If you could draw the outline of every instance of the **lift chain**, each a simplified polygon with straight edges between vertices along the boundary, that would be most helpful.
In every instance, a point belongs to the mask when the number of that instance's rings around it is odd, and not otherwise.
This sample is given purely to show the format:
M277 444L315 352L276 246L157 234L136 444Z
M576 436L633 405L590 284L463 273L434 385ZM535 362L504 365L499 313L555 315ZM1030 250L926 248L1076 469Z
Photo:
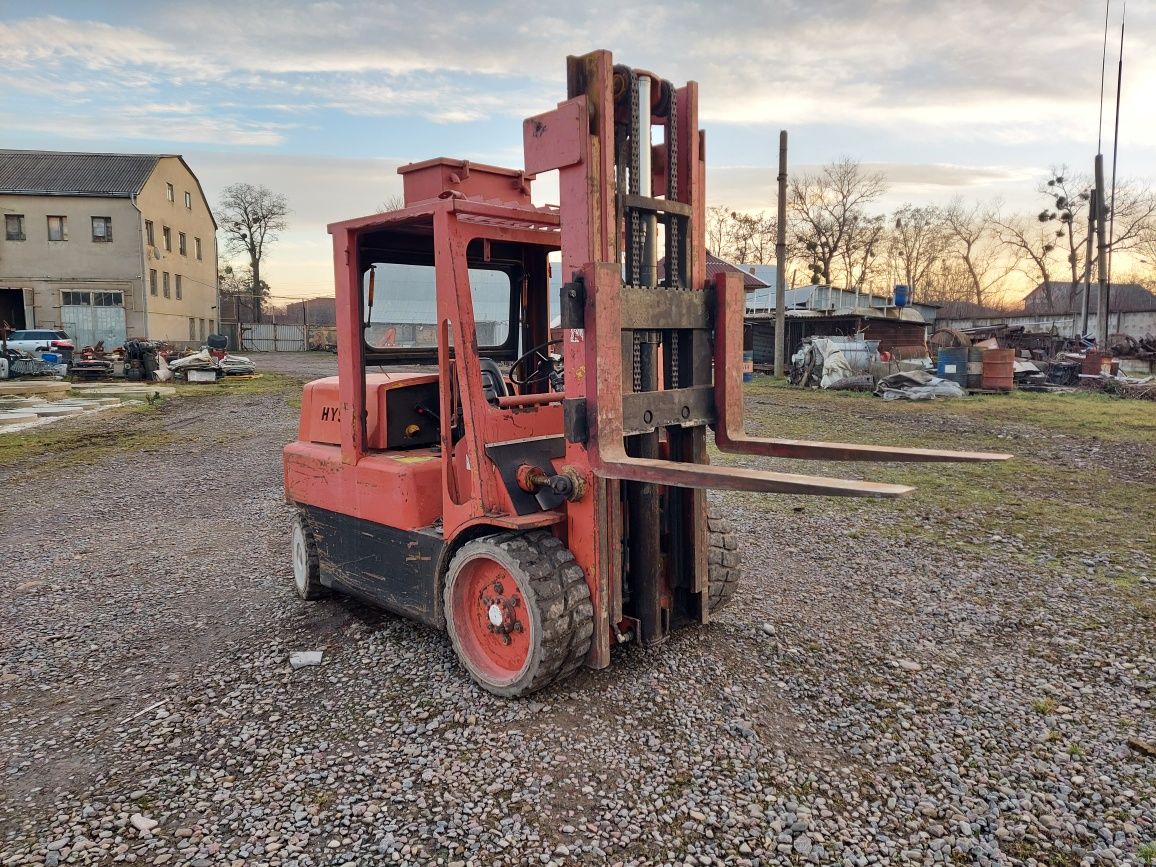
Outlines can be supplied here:
M678 183L678 174L679 158L678 99L672 85L668 85L670 89L670 96L667 120L666 138L668 158L666 199L677 202L679 196ZM667 247L666 281L669 288L685 288L682 283L682 262L681 221L679 217L668 214L666 223Z
M644 143L639 140L638 134L640 113L639 98L639 82L637 74L631 69L630 74L630 101L631 158L629 191L631 195L638 195L640 191L640 149ZM636 209L631 209L630 220L631 231L628 280L630 285L637 286L641 284L641 266L644 246L640 215Z

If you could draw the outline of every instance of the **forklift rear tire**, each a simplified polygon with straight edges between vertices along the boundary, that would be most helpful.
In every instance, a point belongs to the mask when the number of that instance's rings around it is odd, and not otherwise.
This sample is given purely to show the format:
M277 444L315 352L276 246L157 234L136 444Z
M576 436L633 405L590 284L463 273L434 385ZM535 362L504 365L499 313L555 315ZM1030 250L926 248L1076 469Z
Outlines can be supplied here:
M733 597L741 578L741 564L736 535L730 522L708 510L709 543L708 554L708 589L710 613L714 614L727 606Z
M510 532L481 537L465 543L452 558L445 580L444 605L448 632L457 657L473 679L490 693L509 698L530 694L570 675L583 664L592 640L594 613L585 574L565 545L548 531Z
M315 600L323 598L328 595L328 590L320 582L319 560L314 537L303 512L298 511L294 518L292 533L292 556L295 588L299 596L305 600Z

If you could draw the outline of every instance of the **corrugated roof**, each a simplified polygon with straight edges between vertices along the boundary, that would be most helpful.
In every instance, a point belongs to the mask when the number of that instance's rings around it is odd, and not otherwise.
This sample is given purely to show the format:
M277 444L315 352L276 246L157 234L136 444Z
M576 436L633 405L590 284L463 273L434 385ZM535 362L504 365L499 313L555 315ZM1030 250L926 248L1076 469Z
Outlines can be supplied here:
M707 251L705 272L707 277L712 283L715 274L725 272L738 273L743 277L744 289L749 292L754 290L769 288L768 284L749 271L717 256ZM659 260L657 267L659 280L665 279L665 258Z
M0 149L0 192L12 194L128 196L139 192L151 174L157 162L164 155L60 152Z

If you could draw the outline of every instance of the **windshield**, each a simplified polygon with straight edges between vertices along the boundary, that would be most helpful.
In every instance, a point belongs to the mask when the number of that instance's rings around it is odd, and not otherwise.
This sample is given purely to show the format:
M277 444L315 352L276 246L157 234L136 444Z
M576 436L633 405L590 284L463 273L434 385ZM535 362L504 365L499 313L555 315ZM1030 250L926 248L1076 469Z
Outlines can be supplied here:
M430 265L389 264L377 263L363 274L363 302L367 315L366 344L373 348L431 348L437 346L437 317L435 267ZM502 270L470 268L469 275L476 327L476 342L480 349L501 347L508 340L511 327L512 282L508 273ZM370 302L371 272L373 289L372 308Z

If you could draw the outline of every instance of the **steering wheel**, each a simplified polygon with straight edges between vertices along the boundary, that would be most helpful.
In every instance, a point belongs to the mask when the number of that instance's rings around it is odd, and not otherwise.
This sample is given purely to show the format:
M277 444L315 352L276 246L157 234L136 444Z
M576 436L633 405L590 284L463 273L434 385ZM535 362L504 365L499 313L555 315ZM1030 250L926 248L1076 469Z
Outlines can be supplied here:
M552 372L549 362L549 357L545 352L550 346L564 342L559 338L550 340L532 348L515 360L509 370L509 380L521 390L528 385L549 379ZM519 377L520 368L532 360L537 362L537 369L533 372ZM542 362L548 362L544 366Z

